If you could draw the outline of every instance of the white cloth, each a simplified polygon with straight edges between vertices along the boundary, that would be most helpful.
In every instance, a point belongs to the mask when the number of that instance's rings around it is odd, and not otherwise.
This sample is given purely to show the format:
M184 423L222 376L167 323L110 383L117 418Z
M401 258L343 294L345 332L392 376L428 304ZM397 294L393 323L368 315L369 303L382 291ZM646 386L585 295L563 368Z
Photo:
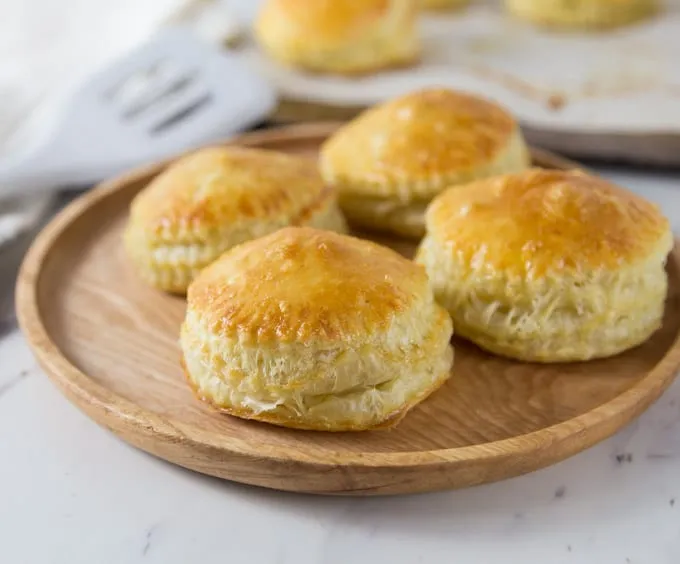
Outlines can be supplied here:
M0 158L14 151L20 151L48 121L56 105L53 101L54 95L81 79L100 64L130 48L145 37L172 13L187 2L183 0L157 0L153 2L92 0L0 0L0 113ZM0 201L0 248L31 228L54 200L51 196Z

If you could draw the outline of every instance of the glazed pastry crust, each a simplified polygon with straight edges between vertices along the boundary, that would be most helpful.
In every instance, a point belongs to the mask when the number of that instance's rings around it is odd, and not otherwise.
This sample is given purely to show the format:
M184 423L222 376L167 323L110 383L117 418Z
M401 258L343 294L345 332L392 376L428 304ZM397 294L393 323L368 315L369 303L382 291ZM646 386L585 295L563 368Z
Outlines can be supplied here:
M506 0L506 4L510 12L519 17L540 25L569 28L581 28L585 29L610 28L630 24L647 18L659 11L660 7L658 0L571 0L567 2L563 0Z
M312 161L275 152L239 147L212 147L200 150L177 161L171 165L136 196L131 205L130 217L124 237L127 250L142 277L153 285L167 291L183 293L197 273L226 250L240 243L261 236L288 225L309 225L341 231L345 230L344 219L337 206L335 191L325 185Z
M416 60L419 50L419 43L416 27L416 0L267 0L256 21L255 32L259 42L269 56L285 64L314 71L350 74L371 72L382 68L410 64Z
M473 95L441 89L419 91L371 108L335 132L323 145L321 151L321 167L326 179L339 185L342 191L371 196L390 196L406 201L414 197L433 197L445 186L470 181L485 175L514 139L517 145L518 130L514 118L499 106ZM502 162L493 168L501 169L508 163Z
M298 428L339 431L380 428L396 424L409 409L425 398L448 378L453 354L449 342L453 330L447 311L436 304L423 269L383 246L346 236L307 228L286 228L266 237L236 247L203 271L189 289L187 314L181 330L181 343L187 375L198 396L230 414Z
M432 196L447 187L465 183L466 174L462 173L457 175L442 176L436 180L408 185L405 180L396 195L369 195L352 191L357 186L337 179L335 185L339 193L339 202L344 214L351 223L362 227L391 233L413 239L421 239L425 233L425 211L431 200ZM471 178L488 176L526 169L529 164L528 152L521 133L517 129L505 149L493 160L484 166L479 166L469 174ZM423 189L415 196L407 194L415 188Z
M476 96L444 89L427 89L410 94L370 109L335 132L322 146L319 166L326 181L338 189L342 209L350 221L363 227L382 229L396 233L419 237L424 233L423 209L431 199L445 188L494 175L522 170L529 166L530 158L523 136L513 117L499 106Z
M394 313L413 309L427 294L427 277L423 269L411 264L398 254L376 244L345 236L336 236L308 229L284 229L272 236L262 238L237 247L221 260L209 267L189 290L188 298L191 306L203 312L204 319L221 335L235 337L255 343L279 342L306 342L313 339L326 341L364 339L367 332L385 331L393 321Z
M668 221L653 204L604 180L578 171L553 171L534 169L518 174L503 176L448 190L433 201L427 213L427 235L419 249L415 260L426 267L438 300L451 312L458 333L492 352L524 360L547 362L583 360L613 355L645 341L661 324L668 281L664 266L673 241Z
M448 245L453 253L467 263L472 263L482 247L484 252L484 268L490 272L502 271L508 275L519 276L532 280L557 272L583 273L596 269L614 270L622 264L644 260L670 227L655 205L624 189L596 176L579 171L549 170L534 168L520 173L496 177L470 184L462 188L448 190L435 200L428 211L427 222L429 234Z

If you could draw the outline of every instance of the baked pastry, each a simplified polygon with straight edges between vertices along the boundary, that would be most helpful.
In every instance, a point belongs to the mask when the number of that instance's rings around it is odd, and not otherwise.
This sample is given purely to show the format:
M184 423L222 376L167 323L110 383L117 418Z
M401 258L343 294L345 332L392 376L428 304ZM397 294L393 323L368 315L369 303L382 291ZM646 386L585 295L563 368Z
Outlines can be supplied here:
M667 276L664 265L674 240L668 222L653 204L600 178L582 172L536 169L476 182L462 188L448 190L434 201L427 213L427 235L419 248L416 260L426 267L438 300L451 312L457 333L492 352L517 359L542 362L575 361L610 356L642 343L661 325L667 289Z
M647 18L659 10L659 0L510 0L506 0L506 4L510 12L519 17L540 25L569 28L610 28L629 24Z
M158 176L133 199L124 238L126 249L141 276L151 285L168 292L183 293L196 274L228 249L247 240L262 236L288 225L307 225L344 232L346 227L333 189L325 186L313 161L272 151L232 146L202 149L178 160Z
M449 314L435 302L424 269L386 247L348 236L307 228L288 228L233 248L201 273L189 288L187 314L180 333L185 373L198 396L228 414L294 428L331 431L356 431L396 425L406 412L439 387L450 375L453 352L449 342L453 330Z
M387 67L400 66L414 62L419 52L419 41L416 28L417 0L267 0L259 14L255 26L255 32L260 44L269 56L285 64L309 70L345 74L365 73Z
M338 189L341 207L350 222L361 227L419 238L424 234L424 212L431 199L447 187L494 175L521 170L529 166L529 156L521 131L512 116L496 104L473 95L444 89L426 89L403 96L370 109L339 129L321 146L320 167L325 180Z
M419 0L421 7L427 9L439 10L450 9L455 9L463 7L469 4L471 0Z

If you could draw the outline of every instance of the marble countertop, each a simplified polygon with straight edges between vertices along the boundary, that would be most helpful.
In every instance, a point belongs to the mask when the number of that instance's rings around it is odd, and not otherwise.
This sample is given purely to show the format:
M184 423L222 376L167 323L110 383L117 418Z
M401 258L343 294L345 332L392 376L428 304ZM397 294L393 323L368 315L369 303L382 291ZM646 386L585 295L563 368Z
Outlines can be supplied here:
M556 466L515 479L459 491L389 498L355 499L317 497L276 492L224 482L180 469L132 448L86 418L65 400L39 369L19 331L13 331L0 340L0 563L108 564L154 562L165 564L227 560L237 563L268 564L346 564L350 562L528 564L592 563L603 564L677 564L680 560L680 380L641 418L607 441ZM680 235L680 175L658 175L601 169L604 174L660 203Z

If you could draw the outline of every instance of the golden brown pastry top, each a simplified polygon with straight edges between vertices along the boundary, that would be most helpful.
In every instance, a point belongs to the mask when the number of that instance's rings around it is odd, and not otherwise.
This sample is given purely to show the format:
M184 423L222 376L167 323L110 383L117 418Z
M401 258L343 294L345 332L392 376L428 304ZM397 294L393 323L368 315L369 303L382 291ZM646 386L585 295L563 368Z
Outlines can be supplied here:
M415 92L371 108L337 131L322 147L322 159L330 162L332 168L340 173L347 171L349 176L379 183L407 179L425 179L472 168L493 159L507 144L518 126L512 116L494 103L472 95L445 89L427 89Z
M153 180L134 200L132 206L132 220L141 224L149 235L161 235L170 226L184 227L190 229L186 233L199 233L211 228L218 229L229 225L265 217L287 216L294 224L304 221L307 215L332 193L324 184L313 161L303 158L265 150L232 146L206 148L179 159Z
M428 232L463 262L473 266L478 263L489 269L532 278L551 272L587 273L595 269L614 270L650 256L669 232L669 223L655 205L603 179L578 171L531 169L524 172L494 178L447 190L433 201L427 213Z
M387 329L394 317L431 297L424 269L391 250L374 243L343 235L304 227L290 227L235 247L203 271L188 289L188 307L204 319L215 334L262 342L272 341L303 342L310 340L337 341L364 340L375 331Z
M321 47L345 42L352 38L360 35L367 29L379 23L390 11L393 0L268 0L261 11L257 25L261 32L265 32L267 26L275 25L279 31L293 37L304 37L306 42Z

